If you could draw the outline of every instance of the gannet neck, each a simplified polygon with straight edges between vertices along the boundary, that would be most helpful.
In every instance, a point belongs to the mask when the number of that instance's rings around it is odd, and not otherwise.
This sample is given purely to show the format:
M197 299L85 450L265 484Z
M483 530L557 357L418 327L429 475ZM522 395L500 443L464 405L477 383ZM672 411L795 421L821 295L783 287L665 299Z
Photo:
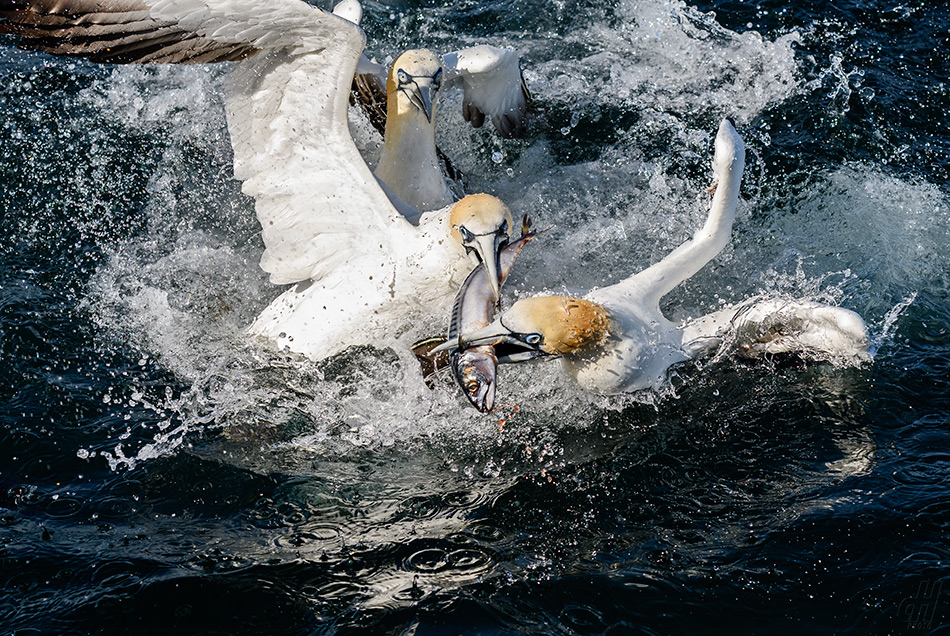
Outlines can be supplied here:
M389 163L398 171L404 172L408 166L398 166L397 162L409 163L413 167L418 160L424 161L427 167L438 169L438 160L435 143L435 127L418 108L409 101L401 91L394 91L387 96L388 107L384 141L381 160L377 172ZM395 189L396 184L390 183L391 187ZM433 115L435 109L433 104Z
M439 209L452 202L452 196L442 172L434 142L434 127L421 116L413 113L400 116L390 111L387 120L385 137L380 160L374 173L408 204L420 212Z

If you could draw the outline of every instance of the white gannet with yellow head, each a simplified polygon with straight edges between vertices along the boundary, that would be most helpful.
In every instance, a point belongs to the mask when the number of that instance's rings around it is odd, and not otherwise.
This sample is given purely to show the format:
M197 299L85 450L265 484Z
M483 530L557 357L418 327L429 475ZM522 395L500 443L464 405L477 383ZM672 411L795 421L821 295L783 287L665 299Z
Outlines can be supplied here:
M487 112L499 134L507 138L524 136L528 101L528 93L521 76L519 55L514 50L485 45L480 45L440 56L426 49L405 51L394 60L385 74L379 66L361 57L358 73L371 76L385 87L387 105L382 153L375 169L376 176L411 207L420 212L441 208L455 199L442 169L443 161L438 153L435 141L437 99L444 86L461 83L463 88L463 117L477 128L482 126Z
M249 331L316 359L382 335L397 335L422 307L432 311L449 306L468 267L467 250L490 270L497 270L497 252L511 226L509 215L493 227L489 218L498 208L464 221L451 222L444 180L434 162L433 110L439 85L453 79L463 85L463 114L478 126L487 114L503 134L517 133L523 125L527 97L515 52L478 46L438 58L423 50L399 57L393 67L391 129L377 179L362 157L349 131L348 106L355 74L377 69L362 54L366 38L358 25L362 9L356 0L343 0L331 14L299 0L272 0L264 4L245 0L0 0L0 32L20 35L19 46L55 54L80 56L104 63L180 63L231 62L225 101L235 177L243 181L242 191L254 199L265 248L260 264L275 284L295 284L263 311ZM494 236L462 245L451 237L454 230L460 238Z
M446 214L435 212L423 214L419 228L413 228L400 219L384 233L369 236L335 237L349 242L340 252L341 264L285 291L262 312L250 327L250 333L275 341L279 348L294 351L316 360L332 355L351 345L371 343L409 333L427 316L448 310L461 283L470 272L473 263L485 268L497 301L500 252L508 243L512 226L510 210L498 198L487 194L473 194L463 198Z
M441 169L442 162L437 154L435 139L435 111L444 76L441 59L428 49L404 51L391 65L386 82L387 108L383 148L375 173L377 177L387 184L405 201L416 210L423 211L441 208L455 200Z
M617 284L591 291L585 297L545 296L521 299L491 324L447 343L438 349L494 344L500 361L517 362L544 357L558 357L583 388L595 393L612 394L657 387L665 383L669 367L714 349L729 332L734 333L740 349L751 355L786 352L812 352L856 361L867 358L867 337L864 322L855 312L808 301L751 300L680 325L665 318L658 305L661 298L716 256L728 242L736 210L745 155L744 146L730 118L722 121L716 138L713 165L716 186L708 219L694 237L656 264Z

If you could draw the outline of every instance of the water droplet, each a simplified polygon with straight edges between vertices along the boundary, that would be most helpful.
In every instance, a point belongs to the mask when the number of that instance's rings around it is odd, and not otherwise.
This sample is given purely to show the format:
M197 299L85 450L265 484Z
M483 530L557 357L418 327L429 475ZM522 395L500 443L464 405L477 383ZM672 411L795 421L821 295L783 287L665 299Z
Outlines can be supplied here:
M496 151L492 153L491 159L495 164L499 164L503 162L506 154L500 151Z

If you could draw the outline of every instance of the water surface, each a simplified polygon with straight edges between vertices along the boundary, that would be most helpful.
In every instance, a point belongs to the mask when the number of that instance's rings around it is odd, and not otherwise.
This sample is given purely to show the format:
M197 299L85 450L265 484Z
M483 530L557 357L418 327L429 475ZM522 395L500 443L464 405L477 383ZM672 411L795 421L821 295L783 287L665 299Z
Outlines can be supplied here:
M664 391L607 399L582 394L555 364L503 368L496 413L478 415L450 383L427 389L405 341L444 329L441 314L411 334L314 364L246 340L242 330L277 293L256 266L262 249L252 203L233 179L222 102L223 68L114 68L16 50L11 37L0 40L0 632L15 634L448 634L945 633L950 622L948 475L950 470L948 265L950 260L947 7L850 2L525 1L367 4L364 18L371 50L381 61L420 43L442 52L485 41L519 48L536 105L527 139L511 141L464 126L458 93L443 98L439 140L468 176L469 190L493 192L552 231L527 248L505 289L506 301L546 290L577 292L614 282L655 261L690 236L705 218L712 134L723 115L733 114L749 150L734 239L718 258L664 301L670 317L694 316L755 294L779 294L842 305L860 313L869 324L875 359L857 368L787 359L751 363L728 355L676 370Z

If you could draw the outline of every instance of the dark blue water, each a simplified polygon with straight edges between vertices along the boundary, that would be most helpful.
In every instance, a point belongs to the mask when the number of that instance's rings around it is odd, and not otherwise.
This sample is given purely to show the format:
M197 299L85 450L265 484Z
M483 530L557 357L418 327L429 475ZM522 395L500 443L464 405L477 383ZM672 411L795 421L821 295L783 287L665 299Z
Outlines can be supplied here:
M733 242L717 260L667 299L670 315L688 315L757 293L780 293L841 304L866 317L875 358L860 368L782 359L750 363L727 355L676 371L664 392L609 400L582 395L554 364L502 371L498 413L479 416L449 384L429 390L398 342L356 349L323 363L310 363L245 341L241 331L276 294L256 267L261 245L251 203L230 176L230 150L220 101L222 69L117 69L19 51L13 38L0 38L0 607L0 634L647 634L778 633L934 634L950 632L950 211L947 179L950 166L950 8L875 2L521 2L409 3L365 7L370 47L380 59L420 42L441 51L485 41L521 48L536 106L528 139L510 142L464 128L457 114L447 117L440 138L468 175L470 189L492 191L554 230L519 262L507 295L607 283L651 262L689 236L704 216L700 192L708 183L709 135L723 114L734 113L750 154Z

